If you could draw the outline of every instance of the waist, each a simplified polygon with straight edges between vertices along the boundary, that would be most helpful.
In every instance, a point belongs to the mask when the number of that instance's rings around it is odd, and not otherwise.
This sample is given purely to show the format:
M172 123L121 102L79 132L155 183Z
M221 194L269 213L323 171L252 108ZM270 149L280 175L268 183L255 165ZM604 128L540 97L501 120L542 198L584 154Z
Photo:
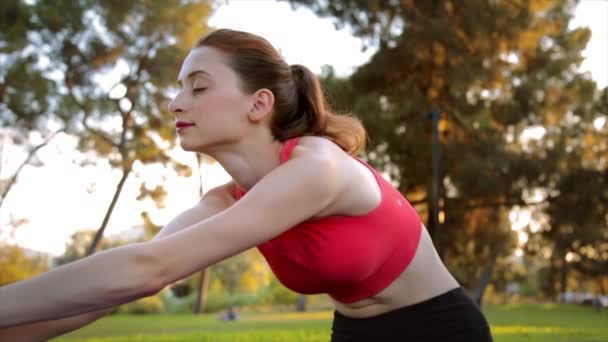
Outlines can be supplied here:
M364 318L358 318L348 317L336 310L332 327L332 341L347 341L349 336L357 336L359 341L388 341L408 339L415 341L422 339L426 341L492 341L488 324L482 313L460 286L444 293L419 303L399 308L370 317Z

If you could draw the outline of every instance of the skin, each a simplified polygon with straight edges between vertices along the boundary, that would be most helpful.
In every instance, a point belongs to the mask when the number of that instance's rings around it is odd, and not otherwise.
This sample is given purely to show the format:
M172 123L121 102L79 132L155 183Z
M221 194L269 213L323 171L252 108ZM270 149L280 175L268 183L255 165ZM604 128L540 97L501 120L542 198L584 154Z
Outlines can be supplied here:
M114 306L156 293L166 286L206 267L275 237L302 221L336 215L362 216L379 205L381 198L379 186L372 172L325 137L303 137L293 151L289 161L280 166L279 157L282 143L274 140L269 125L273 112L274 96L268 89L260 89L252 93L244 92L239 77L226 63L226 56L211 47L194 48L184 61L178 77L181 89L169 107L176 117L176 121L195 124L177 131L182 149L206 154L217 160L232 177L232 181L210 191L193 207L182 213L164 227L152 241L111 249L58 268L28 280L0 288L0 338L21 336L30 341L43 340L76 329L101 317ZM423 234L415 256L409 267L390 285L375 296L353 303L335 302L336 309L345 315L359 318L372 316L434 297L458 286L437 255L427 231L423 228ZM233 195L236 184L248 191L247 195L237 202Z

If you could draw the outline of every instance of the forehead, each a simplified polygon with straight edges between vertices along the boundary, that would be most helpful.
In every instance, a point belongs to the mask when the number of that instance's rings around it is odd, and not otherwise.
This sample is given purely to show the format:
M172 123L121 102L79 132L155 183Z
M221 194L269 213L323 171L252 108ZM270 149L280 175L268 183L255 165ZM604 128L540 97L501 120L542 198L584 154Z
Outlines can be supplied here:
M225 57L216 49L205 47L198 47L193 49L192 49L183 62L181 69L178 76L178 82L180 83L184 82L189 75L193 76L192 72L203 71L203 73L198 73L195 75L203 75L211 78L224 77L231 71L224 62Z

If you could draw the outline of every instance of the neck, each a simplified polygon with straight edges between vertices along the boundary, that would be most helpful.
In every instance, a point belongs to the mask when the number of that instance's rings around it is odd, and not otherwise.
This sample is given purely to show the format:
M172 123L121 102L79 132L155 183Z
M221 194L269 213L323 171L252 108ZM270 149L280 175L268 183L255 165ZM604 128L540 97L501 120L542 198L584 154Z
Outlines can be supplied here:
M271 135L265 135L260 137L242 139L236 144L217 150L205 152L210 156L220 163L220 164L237 184L246 191L250 189L266 175L280 165L280 153L283 143L274 139Z

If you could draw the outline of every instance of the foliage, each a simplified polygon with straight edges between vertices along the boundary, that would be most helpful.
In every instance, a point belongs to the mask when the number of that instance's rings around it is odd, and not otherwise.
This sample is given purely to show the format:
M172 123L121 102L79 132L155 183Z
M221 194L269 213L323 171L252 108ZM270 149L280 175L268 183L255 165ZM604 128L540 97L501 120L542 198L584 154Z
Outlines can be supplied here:
M82 258L86 256L86 252L95 236L96 230L84 230L82 231L78 231L72 234L69 241L66 244L65 252L60 256L54 258L53 262L56 267ZM111 242L106 239L103 239L100 244L100 249L104 250L119 246L123 244L122 242L118 241Z
M248 293L256 293L269 284L270 275L270 271L261 253L256 249L252 249L215 264L212 269L210 283L219 282L219 286L227 292L231 294L240 291Z
M608 263L608 222L607 209L608 197L606 172L608 163L606 158L608 131L605 127L595 127L594 122L597 118L608 117L608 88L597 93L591 106L587 104L578 109L582 118L572 115L568 116L548 133L551 143L556 146L546 151L541 150L546 168L543 175L547 180L548 185L543 189L544 203L536 209L536 214L544 218L543 223L534 229L531 225L528 231L533 235L526 247L528 253L546 261L545 282L542 286L546 295L553 297L567 289L571 274L581 277L595 277L600 282ZM602 294L607 290L601 289Z
M217 312L225 309L230 306L234 306L238 308L260 304L260 297L258 294L246 293L219 293L215 291L211 291L207 296L207 298L203 312ZM179 313L192 313L196 304L197 296L197 292L192 292L188 295L183 297L177 297L170 295L165 296L163 300L166 311L165 312L174 314Z
M264 304L279 305L284 304L293 305L297 303L298 294L290 290L280 283L276 277L273 277L269 285L260 296L261 299L260 304Z
M48 261L46 257L36 256L28 256L26 250L16 245L10 245L0 242L0 286L27 279L44 272L48 269L47 265Z
M31 2L11 0L0 4L1 11L14 26L0 37L0 123L27 130L43 127L50 122L79 138L79 150L108 160L112 166L121 170L122 176L90 251L94 250L103 233L125 181L133 170L154 163L172 167L177 174L183 176L192 175L189 167L170 158L166 151L175 144L174 116L168 111L168 103L175 88L175 76L182 59L198 37L207 32L206 18L211 10L210 2L205 0L193 1L112 1L84 0L58 3L54 1L42 0ZM142 198L150 196L162 207L162 189L146 192L142 185Z
M154 296L146 297L127 304L122 305L118 307L115 313L122 314L134 314L138 315L143 314L158 314L164 312L164 304L159 294Z

